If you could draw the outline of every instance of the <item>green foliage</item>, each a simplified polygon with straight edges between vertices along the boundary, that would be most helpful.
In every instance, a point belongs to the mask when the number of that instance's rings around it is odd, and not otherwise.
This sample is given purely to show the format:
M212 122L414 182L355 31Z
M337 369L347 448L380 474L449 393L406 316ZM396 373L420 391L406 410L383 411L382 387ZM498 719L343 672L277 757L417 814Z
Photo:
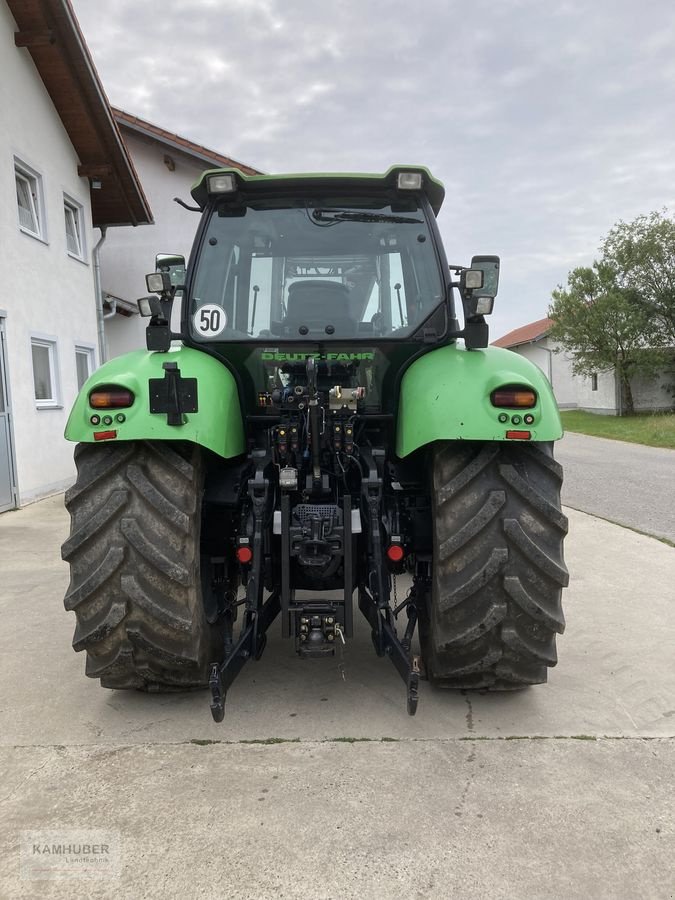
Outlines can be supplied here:
M618 285L634 291L638 303L643 306L649 318L649 333L652 346L675 347L675 221L668 217L665 210L640 216L630 223L620 222L613 227L603 242L601 249L603 262L613 270Z
M567 288L560 286L553 292L548 314L554 323L548 336L559 343L563 349L573 354L573 371L577 374L590 375L596 372L616 371L622 385L625 408L630 413L633 409L631 379L637 374L652 378L664 363L663 355L654 349L650 337L651 322L649 312L645 305L639 302L634 290L620 285L612 268L604 262L596 263L591 267L578 268L569 273Z

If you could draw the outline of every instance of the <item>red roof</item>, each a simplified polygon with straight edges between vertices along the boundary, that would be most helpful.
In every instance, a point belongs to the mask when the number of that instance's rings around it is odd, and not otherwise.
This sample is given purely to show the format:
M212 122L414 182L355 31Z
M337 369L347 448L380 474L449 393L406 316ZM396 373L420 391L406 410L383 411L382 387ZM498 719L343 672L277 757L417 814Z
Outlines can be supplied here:
M524 344L533 342L545 337L552 326L554 322L549 318L544 318L516 329L508 333L491 344L507 349Z
M189 140L120 109L113 107L112 111L118 125L154 139L171 148L182 152L207 164L212 167L237 168L245 174L254 175L263 173L256 169Z

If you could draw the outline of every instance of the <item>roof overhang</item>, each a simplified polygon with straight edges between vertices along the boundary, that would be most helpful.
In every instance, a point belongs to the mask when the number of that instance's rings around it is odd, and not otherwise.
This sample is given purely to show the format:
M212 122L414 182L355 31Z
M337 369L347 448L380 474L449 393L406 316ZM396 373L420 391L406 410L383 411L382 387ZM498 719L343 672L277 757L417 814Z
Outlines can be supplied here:
M69 0L6 0L19 29L15 34L15 45L27 49L61 119L80 161L78 175L89 178L91 188L92 222L97 227L116 225L136 225L152 222L152 213L113 115Z
M130 317L139 315L139 311L137 303L120 298L106 292L103 299L105 309L110 313L116 313L125 317Z
M249 175L262 174L259 170L221 154L178 135L122 110L113 107L112 112L117 124L120 128L162 145L167 150L179 153L192 160L211 168L215 166L229 168L234 167L243 173Z

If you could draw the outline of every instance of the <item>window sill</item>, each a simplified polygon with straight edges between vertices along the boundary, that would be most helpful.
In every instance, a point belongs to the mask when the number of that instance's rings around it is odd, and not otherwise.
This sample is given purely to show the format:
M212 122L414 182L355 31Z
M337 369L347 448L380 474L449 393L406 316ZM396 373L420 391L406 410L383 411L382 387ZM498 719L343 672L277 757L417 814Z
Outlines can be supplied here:
M38 410L61 410L64 408L62 404L56 402L36 401L35 404L35 408Z
M48 246L48 242L46 238L40 234L31 231L22 226L19 226L19 230L25 235L38 241Z
M82 264L88 266L89 264L88 260L82 256L80 256L70 251L66 251L69 258L73 259L73 260Z

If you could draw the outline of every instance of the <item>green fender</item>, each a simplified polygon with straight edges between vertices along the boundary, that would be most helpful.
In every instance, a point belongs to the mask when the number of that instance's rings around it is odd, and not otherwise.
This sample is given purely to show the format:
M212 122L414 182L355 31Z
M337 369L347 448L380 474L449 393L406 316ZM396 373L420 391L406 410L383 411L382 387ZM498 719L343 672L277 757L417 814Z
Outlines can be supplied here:
M557 405L549 382L538 367L517 353L497 347L489 347L482 350L468 350L458 345L447 345L424 355L411 364L402 378L398 416L396 452L399 457L407 456L417 449L436 440L508 441L507 430L530 430L532 441L554 441L562 437L563 430ZM495 389L510 384L526 385L534 389L538 399L533 409L497 409L491 405L490 396ZM530 425L522 424L522 416L531 413L535 421ZM503 424L497 419L501 412L508 414L510 420ZM513 415L520 418L520 423L510 421Z
M229 458L242 454L246 448L238 393L234 377L222 363L201 351L177 346L166 353L135 351L116 357L99 368L84 384L75 402L65 429L65 439L77 442L95 442L94 433L113 429L117 435L112 440L123 441L148 439L189 441L207 448L222 457ZM184 414L184 425L168 426L166 413L151 413L149 407L149 378L164 378L165 373L162 367L164 362L177 362L182 378L197 378L198 412ZM131 390L136 398L130 408L119 410L94 410L89 405L88 398L92 389L105 385L117 385ZM102 424L93 426L90 420L93 414L113 416L113 425ZM124 415L124 423L116 421L116 414Z

